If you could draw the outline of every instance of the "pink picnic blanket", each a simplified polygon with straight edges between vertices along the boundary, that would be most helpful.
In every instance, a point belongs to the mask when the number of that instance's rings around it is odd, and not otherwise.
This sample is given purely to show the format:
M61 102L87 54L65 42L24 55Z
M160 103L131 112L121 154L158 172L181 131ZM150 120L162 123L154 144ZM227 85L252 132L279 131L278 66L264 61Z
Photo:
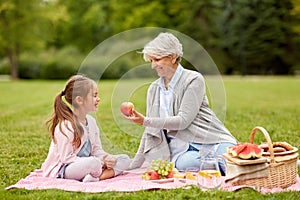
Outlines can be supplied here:
M160 182L142 180L141 175L146 168L142 168L138 169L124 172L123 174L113 178L96 182L84 183L79 181L63 179L52 178L42 177L42 170L36 170L32 172L26 177L20 180L15 184L7 187L6 190L17 188L21 188L29 190L59 189L61 190L70 191L82 192L97 193L113 191L124 192L131 192L143 190L160 189L173 189L187 186L188 184L180 181ZM298 176L296 183L289 187L284 189L278 188L269 189L265 188L259 189L252 187L262 193L270 193L286 191L300 191L300 179ZM225 184L223 180L223 183L221 189L225 191L235 191L248 186L233 186L229 184Z
M166 182L162 182L148 181L142 179L142 173L147 168L140 168L140 169L128 171L124 172L123 174L113 178L99 181L97 182L92 182L84 183L79 181L66 179L61 179L45 177L42 177L42 170L36 170L29 175L25 178L18 181L17 183L6 188L8 190L15 188L21 188L29 190L55 189L70 191L96 193L112 191L125 192L131 192L143 190L158 189L173 189L181 187L186 184L182 182L176 182L176 183L172 180Z

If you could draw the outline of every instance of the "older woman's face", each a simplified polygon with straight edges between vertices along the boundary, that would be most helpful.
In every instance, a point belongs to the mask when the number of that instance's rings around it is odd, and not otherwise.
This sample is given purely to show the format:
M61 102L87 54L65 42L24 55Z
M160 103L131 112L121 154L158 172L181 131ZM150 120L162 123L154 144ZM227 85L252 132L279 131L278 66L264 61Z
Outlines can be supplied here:
M152 56L150 57L151 65L152 69L155 69L157 72L158 76L163 77L165 77L171 74L173 74L175 73L177 64L174 62L174 58L171 56L166 56L161 58L157 58L157 57Z

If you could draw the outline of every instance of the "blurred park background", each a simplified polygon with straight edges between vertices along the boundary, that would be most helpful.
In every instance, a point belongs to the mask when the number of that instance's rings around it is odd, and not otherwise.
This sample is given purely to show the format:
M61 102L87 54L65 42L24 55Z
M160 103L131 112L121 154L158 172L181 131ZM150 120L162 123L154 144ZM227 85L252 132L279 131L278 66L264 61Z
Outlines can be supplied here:
M64 0L0 0L0 76L15 79L64 79L77 72L80 65L90 51L107 38L124 31L141 27L161 27L178 31L189 36L201 44L210 55L218 67L221 74L232 75L294 75L300 73L300 0L164 0ZM134 60L142 58L134 54L119 59L113 70L105 72L101 78L120 78L127 71L134 67ZM90 69L95 69L99 67L99 63L90 62Z

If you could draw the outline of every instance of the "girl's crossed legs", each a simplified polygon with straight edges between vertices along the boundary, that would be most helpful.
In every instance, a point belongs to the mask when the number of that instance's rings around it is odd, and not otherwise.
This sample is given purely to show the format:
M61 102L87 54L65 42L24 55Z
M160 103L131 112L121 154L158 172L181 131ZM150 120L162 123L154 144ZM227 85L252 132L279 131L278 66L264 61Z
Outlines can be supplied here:
M103 163L101 160L95 157L83 157L78 161L74 162L70 164L65 168L64 177L64 178L68 179L72 179L80 181L81 180L84 182L99 181L99 177L101 179L105 179L110 178L116 176L120 174L125 170L128 169L130 163L130 159L127 155L123 154L119 154L121 155L111 155L116 158L117 161L115 166L111 170L103 169L105 170L102 169Z

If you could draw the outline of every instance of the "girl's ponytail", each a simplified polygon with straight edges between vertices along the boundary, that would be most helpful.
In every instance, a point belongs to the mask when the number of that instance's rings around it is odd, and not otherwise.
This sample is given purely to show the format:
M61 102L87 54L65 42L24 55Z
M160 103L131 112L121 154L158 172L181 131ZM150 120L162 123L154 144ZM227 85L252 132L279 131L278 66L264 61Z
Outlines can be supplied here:
M56 126L64 121L64 120L72 118L73 114L72 110L67 106L63 99L64 99L65 92L63 91L62 91L55 96L54 103L54 111L51 118L48 120L46 122L47 125L50 133L51 133L51 137L56 144L56 141L54 135L55 130ZM60 131L64 134L61 128L61 125L60 127Z
M72 107L77 105L72 105L73 100L78 96L85 97L88 93L94 81L84 76L79 75L75 75L70 78L66 85L65 89L56 95L54 101L54 111L50 119L47 120L46 123L47 126L51 135L52 140L56 143L55 135L54 135L57 125L59 125L60 132L65 135L62 129L61 123L67 120L71 123L73 130L68 127L67 128L74 133L73 145L78 148L81 144L81 136L83 135L84 131L77 117L73 112L74 107Z

